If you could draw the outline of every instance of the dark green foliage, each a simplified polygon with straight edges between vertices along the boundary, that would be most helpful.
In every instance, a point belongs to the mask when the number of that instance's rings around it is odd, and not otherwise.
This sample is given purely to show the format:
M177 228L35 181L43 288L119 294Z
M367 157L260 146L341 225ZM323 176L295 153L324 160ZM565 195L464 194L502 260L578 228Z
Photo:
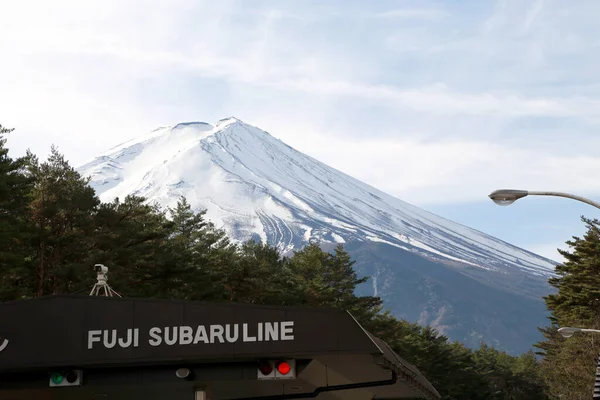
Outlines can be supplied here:
M567 326L600 329L600 220L581 217L588 230L582 238L576 237L566 242L571 251L559 250L567 261L563 264L556 267L556 277L550 278L549 283L558 289L557 293L545 297L547 308L552 313L550 317L550 326L540 329L546 339L536 345L544 357L540 367L548 386L548 391L553 397L567 400L591 397L593 391L596 362L600 348L600 340L593 334L577 334L570 338L563 338L557 331L559 327Z
M475 352L458 343L452 343L433 329L397 319L383 309L381 298L356 295L356 288L368 279L357 277L350 254L340 245L330 254L313 242L288 258L282 258L275 247L253 241L240 244L231 243L224 232L205 219L205 212L193 210L184 198L167 210L149 204L142 198L132 196L101 204L85 178L80 176L53 147L47 161L41 163L32 155L16 160L9 159L4 140L0 141L0 301L62 293L88 292L95 281L94 264L101 263L110 267L109 282L114 289L126 296L238 302L275 305L301 305L315 307L335 307L347 310L368 330L385 341L406 360L416 365L446 399L545 399L536 370L537 362L532 354L515 357L485 346Z
M348 310L360 321L367 320L378 312L382 300L378 298L364 296L358 297L355 293L356 286L364 282L367 278L359 279L352 267L354 263L347 252L339 244L332 254L325 252L315 243L311 243L301 250L296 252L293 257L287 260L288 268L294 272L295 282L289 290L295 291L299 305L338 307Z
M551 278L548 283L558 289L558 293L550 295L545 298L548 309L552 312L553 318L565 325L576 323L589 324L600 317L600 220L582 218L588 229L583 238L573 237L573 240L565 242L575 251L571 252L560 250L561 255L565 257L567 262L557 266L555 270L557 277Z
M531 351L518 357L512 357L486 345L482 344L480 348L474 352L474 360L480 369L480 375L486 378L488 382L492 382L492 393L501 393L504 395L496 398L527 399L538 399L545 398L543 382L537 371L538 365L535 354Z
M594 387L594 379L597 359L600 348L600 341L592 335L575 335L570 338L563 338L555 332L546 340L552 344L552 351L545 356L541 364L541 371L548 385L548 391L553 398L573 400L591 397Z
M295 303L290 291L292 285L290 269L284 263L276 249L266 244L250 241L240 246L234 257L229 257L229 264L222 264L218 270L220 285L225 300L256 304L289 305Z
M19 298L22 294L21 288L24 272L28 263L29 239L29 231L25 219L27 214L26 210L29 203L27 197L31 190L33 182L32 178L26 173L25 168L28 162L28 157L15 160L10 158L6 146L6 135L13 131L0 125L0 301L12 298Z
M82 178L57 150L53 147L47 161L40 164L35 157L31 157L27 168L34 180L31 193L27 221L33 230L31 259L33 268L28 281L34 286L36 296L71 292L75 288L80 277L85 275L85 259L94 242L94 216L99 202L93 190L88 185L88 180Z
M94 246L87 259L90 270L95 263L100 263L111 266L110 275L111 285L133 296L145 296L168 297L166 294L172 285L162 286L161 283L168 280L169 274L176 275L168 261L167 240L174 224L166 218L164 213L156 207L144 203L144 199L132 196L128 196L122 201L116 198L113 202L100 205L96 219L96 226Z

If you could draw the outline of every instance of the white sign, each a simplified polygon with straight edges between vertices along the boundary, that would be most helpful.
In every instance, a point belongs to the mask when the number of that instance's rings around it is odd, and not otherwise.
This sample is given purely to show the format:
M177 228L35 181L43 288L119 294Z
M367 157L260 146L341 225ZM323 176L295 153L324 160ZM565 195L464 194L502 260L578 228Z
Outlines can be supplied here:
M281 322L260 322L255 325L245 323L241 324L209 325L199 325L195 327L187 326L153 327L149 329L145 337L149 345L155 347L159 346L188 345L245 342L294 341L294 321L283 321ZM131 328L120 332L116 329L108 330L89 330L87 337L87 349L93 349L95 345L109 349L117 347L122 348L139 347L140 341L140 328Z

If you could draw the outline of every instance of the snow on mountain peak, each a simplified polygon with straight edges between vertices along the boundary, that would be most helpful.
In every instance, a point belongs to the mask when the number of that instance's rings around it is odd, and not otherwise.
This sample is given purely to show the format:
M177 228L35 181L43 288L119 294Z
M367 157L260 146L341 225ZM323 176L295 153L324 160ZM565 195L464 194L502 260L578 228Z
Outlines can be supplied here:
M212 125L204 122L188 122L161 128L117 146L78 169L82 175L91 177L91 185L104 202L133 193L166 206L174 206L182 195L196 210L207 209L207 219L225 228L233 240L245 240L255 236L276 245L284 252L299 247L311 239L336 243L352 240L382 242L435 259L497 270L514 268L538 275L549 276L554 266L553 262L472 229L445 219L397 199L297 151L263 131L231 116Z
M225 118L218 121L217 122L215 125L218 127L224 128L225 127L231 124L236 123L244 123L244 122L237 118L233 116L227 118Z

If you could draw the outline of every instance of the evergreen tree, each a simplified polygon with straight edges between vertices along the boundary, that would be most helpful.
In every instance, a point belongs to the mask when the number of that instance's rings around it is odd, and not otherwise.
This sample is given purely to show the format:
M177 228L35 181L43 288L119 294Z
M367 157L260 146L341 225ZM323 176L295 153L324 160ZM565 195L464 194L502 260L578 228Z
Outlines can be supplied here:
M29 193L33 180L25 173L25 166L28 161L27 157L14 160L9 156L5 136L14 130L5 128L0 124L0 301L20 297L26 294L26 290L23 286L23 271L27 268L29 243L29 233L25 219L28 202L27 194Z
M560 292L546 299L553 313L552 326L544 329L547 339L540 347L546 356L541 366L532 353L514 357L485 345L473 351L458 343L453 343L434 329L398 319L383 309L380 297L356 296L356 288L367 279L359 278L353 268L354 262L341 244L331 253L323 251L317 243L311 243L288 258L283 258L276 247L256 241L233 245L224 232L205 219L205 212L195 212L183 197L175 207L164 210L140 197L132 196L101 204L86 180L80 176L54 147L47 162L40 163L32 153L19 160L9 159L2 135L8 131L0 127L0 301L59 293L72 293L90 289L95 280L92 266L98 262L110 266L110 285L125 296L240 302L271 305L301 305L317 307L335 307L350 311L367 330L385 341L401 356L416 365L446 399L546 399L539 371L544 371L553 393L563 399L590 397L596 348L592 336L563 339L556 332L556 327L566 321L597 326L597 311L595 274L599 222L587 220L590 230L584 239L571 241L576 250L556 280L552 281Z
M231 244L224 231L216 228L212 223L205 220L206 211L194 212L185 198L181 198L175 208L168 209L173 223L168 246L168 257L166 261L163 287L177 289L170 295L179 298L198 300L223 300L223 265L234 261L236 247Z
M381 310L382 302L380 298L369 296L355 296L356 289L359 285L368 281L368 277L359 278L353 268L355 261L352 260L350 254L344 249L341 243L334 250L334 254L329 254L324 265L323 276L328 289L326 293L327 299L327 303L333 306L345 309L349 311L361 322L370 320L377 313Z
M600 220L581 217L587 228L583 238L575 237L566 242L572 251L558 250L567 261L555 267L556 276L549 279L549 283L557 289L556 293L545 297L547 308L551 312L550 326L540 329L545 338L543 342L536 344L544 358L541 364L541 370L548 387L548 392L551 396L567 400L590 397L593 390L595 363L600 347L600 341L592 335L576 335L565 340L557 331L560 326L572 326L599 329L600 322Z
M560 254L567 260L565 263L557 265L555 269L556 277L550 278L549 283L558 289L558 293L549 295L545 298L548 310L552 312L552 318L564 325L570 325L574 323L589 324L600 317L600 221L596 219L588 219L582 216L582 221L586 224L587 230L583 238L575 237L571 240L566 242L573 250L572 252L559 250Z
M310 243L287 260L286 264L293 273L289 290L293 291L300 304L304 305L334 307L341 308L349 311L361 322L369 320L381 310L381 298L365 296L356 296L355 292L358 285L365 282L369 278L358 278L356 273L352 267L354 262L341 245L337 246L333 254L323 251L317 243Z
M173 225L166 217L165 212L156 206L145 204L145 198L133 196L128 196L122 201L118 198L110 203L105 203L100 206L94 218L94 245L87 258L88 267L100 262L110 267L110 274L111 286L124 295L135 297L168 297L165 289L161 287L161 282L165 282L167 272L164 264L169 255L167 244ZM87 282L87 286L93 284L93 280Z
M526 353L518 357L514 357L485 344L483 344L475 351L473 360L479 369L479 374L487 379L491 387L491 392L496 394L496 398L501 399L506 398L518 400L539 399L546 399L545 386L541 377L538 371L539 365L533 352Z
M288 268L294 272L290 289L294 294L298 305L317 306L330 306L332 288L329 287L325 273L330 255L322 250L317 243L312 242L296 252L287 261Z
M544 357L541 364L541 373L548 387L547 392L553 398L571 400L590 398L593 392L596 362L600 348L600 341L592 335L581 334L570 338L552 337L554 348L552 353Z
M50 155L46 161L40 164L36 157L30 157L29 170L35 181L30 196L28 216L34 230L32 258L34 267L29 277L33 293L37 296L71 292L86 274L86 266L83 262L92 245L92 236L94 227L93 216L99 201L94 192L88 185L88 180L84 179L68 163L55 147L52 147Z
M289 297L287 279L290 275L289 269L284 265L284 261L276 248L267 244L250 240L239 247L235 258L226 266L221 269L227 271L222 282L228 300L232 301L257 304L282 305L289 304Z

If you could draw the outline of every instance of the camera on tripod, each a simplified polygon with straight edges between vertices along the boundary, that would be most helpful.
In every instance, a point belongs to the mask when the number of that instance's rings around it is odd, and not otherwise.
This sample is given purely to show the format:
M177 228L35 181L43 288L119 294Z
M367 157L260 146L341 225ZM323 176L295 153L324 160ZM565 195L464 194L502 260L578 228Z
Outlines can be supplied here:
M107 267L102 264L95 264L94 268L99 275L100 273L105 274L108 272L108 267Z
M97 274L97 283L93 287L89 295L101 296L103 292L105 296L110 297L114 295L121 297L121 295L115 291L109 286L107 282L108 278L107 276L108 272L108 267L102 264L95 264L94 268Z

